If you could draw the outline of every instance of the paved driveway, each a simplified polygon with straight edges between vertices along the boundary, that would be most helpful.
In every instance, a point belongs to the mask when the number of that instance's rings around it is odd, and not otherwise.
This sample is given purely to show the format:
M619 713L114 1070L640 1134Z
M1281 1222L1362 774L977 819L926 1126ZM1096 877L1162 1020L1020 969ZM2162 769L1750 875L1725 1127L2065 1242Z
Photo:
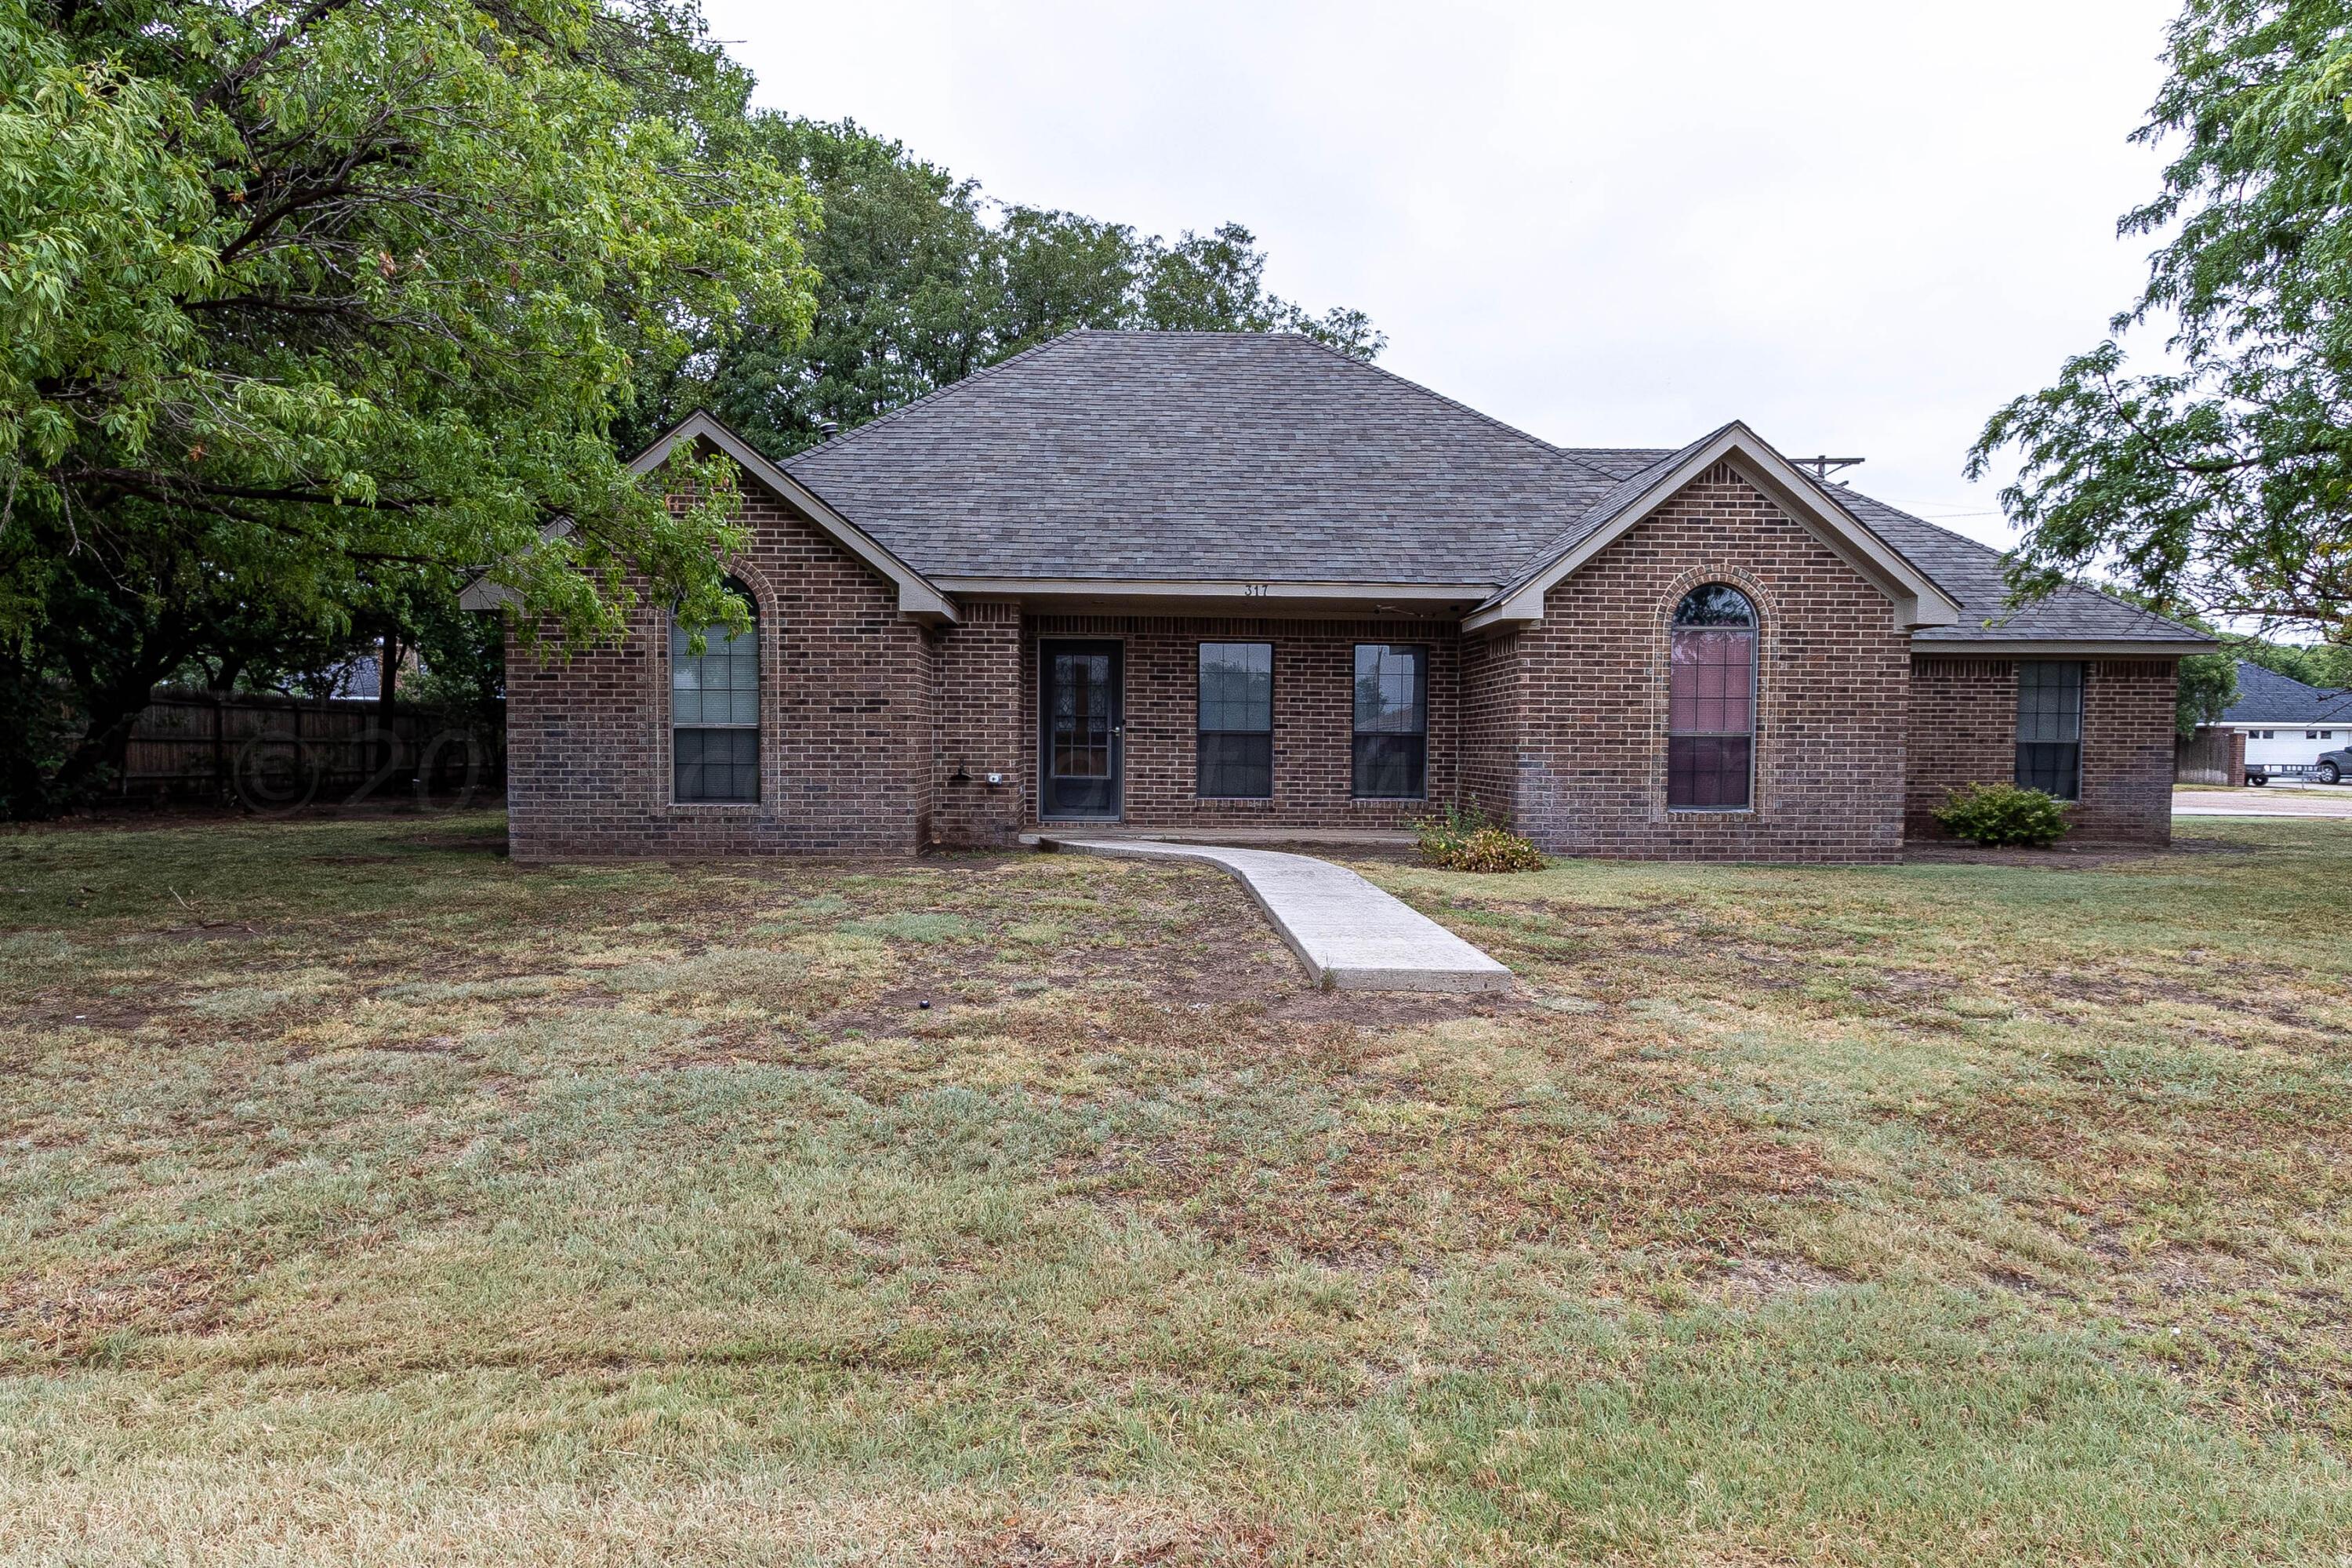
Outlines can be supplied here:
M2258 817L2296 817L2352 818L2352 785L2296 787L2273 784L2252 788L2176 790L2174 796L2174 816L2204 816Z

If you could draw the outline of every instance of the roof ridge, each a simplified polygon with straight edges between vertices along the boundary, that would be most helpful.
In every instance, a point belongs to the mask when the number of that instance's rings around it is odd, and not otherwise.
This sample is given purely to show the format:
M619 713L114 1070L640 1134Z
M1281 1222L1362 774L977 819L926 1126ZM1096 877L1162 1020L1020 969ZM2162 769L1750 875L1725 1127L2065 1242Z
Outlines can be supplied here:
M1367 371L1439 403L1496 430L1531 446L1547 456L1564 459L1613 484L1622 482L1617 475L1563 448L1435 390L1371 363L1354 358L1302 331L1263 330L1107 328L1076 326L888 411L830 440L804 448L779 465L790 472L792 466L817 452L837 453L845 444L1045 351L1087 335L1118 337L1174 337L1237 340L1295 341L1357 370Z
M1616 482L1618 477L1559 447L1435 390L1370 362L1360 360L1303 332L1255 331L1243 335L1296 339L1352 367L1370 372L1467 415L1481 423L1533 446L1549 457L1563 458L1601 477Z
M832 454L879 426L887 425L1023 362L1078 337L1102 329L1075 327L991 364L982 367L880 415L831 439L802 449L778 465L789 473L793 465L818 452Z
M2255 660L2240 656L2233 656L2236 665L2242 669L2258 670L2268 679L2297 686L2325 702L2335 702L2352 696L2352 689L2321 686L2284 673Z

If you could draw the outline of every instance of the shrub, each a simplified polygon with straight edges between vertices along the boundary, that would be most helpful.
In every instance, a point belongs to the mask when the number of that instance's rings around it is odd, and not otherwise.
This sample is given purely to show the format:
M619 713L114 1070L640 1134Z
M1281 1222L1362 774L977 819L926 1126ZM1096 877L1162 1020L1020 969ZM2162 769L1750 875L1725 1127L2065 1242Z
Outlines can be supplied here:
M2042 791L2009 784L1967 784L1951 791L1947 805L1934 815L1937 823L1957 837L1983 845L2047 847L2068 832L2070 805Z
M1440 812L1416 821L1419 852L1425 862L1443 868L1480 872L1507 872L1542 869L1547 862L1532 842L1488 821L1480 806L1449 804Z

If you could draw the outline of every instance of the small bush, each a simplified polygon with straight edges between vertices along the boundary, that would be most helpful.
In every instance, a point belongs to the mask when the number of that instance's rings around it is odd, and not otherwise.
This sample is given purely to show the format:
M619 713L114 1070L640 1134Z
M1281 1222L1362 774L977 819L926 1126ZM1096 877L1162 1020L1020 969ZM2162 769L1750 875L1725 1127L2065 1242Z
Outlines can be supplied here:
M1938 824L1958 837L1981 845L2047 847L2068 832L2071 805L2042 791L2008 784L1968 784L1953 789L1945 806L1934 814Z
M1480 872L1508 872L1543 869L1546 862L1533 843L1488 821L1480 806L1448 804L1442 812L1416 821L1419 852L1425 862L1443 868Z

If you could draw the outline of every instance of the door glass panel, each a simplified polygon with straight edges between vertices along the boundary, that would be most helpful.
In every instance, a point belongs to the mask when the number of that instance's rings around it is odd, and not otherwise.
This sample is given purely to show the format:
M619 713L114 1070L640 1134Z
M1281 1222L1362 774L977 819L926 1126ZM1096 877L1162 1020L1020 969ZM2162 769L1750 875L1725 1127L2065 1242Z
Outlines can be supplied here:
M1065 778L1107 779L1111 775L1111 680L1109 655L1102 653L1057 652L1054 656L1053 689L1055 696L1051 750L1052 773Z

